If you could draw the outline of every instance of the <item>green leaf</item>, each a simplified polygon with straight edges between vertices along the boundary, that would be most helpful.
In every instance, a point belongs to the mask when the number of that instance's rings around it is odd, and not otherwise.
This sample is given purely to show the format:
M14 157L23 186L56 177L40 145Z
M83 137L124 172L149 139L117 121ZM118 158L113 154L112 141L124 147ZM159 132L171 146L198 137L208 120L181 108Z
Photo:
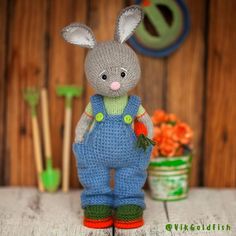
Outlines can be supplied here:
M138 136L136 146L139 148L143 149L145 152L149 146L152 145L154 146L156 143L152 140L145 136L146 135L140 134L142 135Z

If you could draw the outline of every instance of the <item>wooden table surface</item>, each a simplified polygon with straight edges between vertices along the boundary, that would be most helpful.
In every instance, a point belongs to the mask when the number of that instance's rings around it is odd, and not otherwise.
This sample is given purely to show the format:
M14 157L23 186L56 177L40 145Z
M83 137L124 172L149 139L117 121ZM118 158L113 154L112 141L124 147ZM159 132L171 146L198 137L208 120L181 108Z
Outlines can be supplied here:
M72 191L67 194L60 192L54 194L44 193L39 193L35 188L0 188L0 236L26 236L30 235L39 236L109 236L115 235L120 236L163 236L167 235L174 236L189 235L236 236L236 190L228 189L221 190L207 189L191 189L188 199L176 202L167 202L165 203L151 200L148 193L146 197L147 208L144 215L146 224L142 228L131 230L118 230L114 229L92 230L82 226L81 222L83 213L80 207L80 191ZM166 224L179 224L198 227L202 225L216 224L216 228L220 225L230 226L230 230L205 230L197 231L172 229L172 233L166 230Z

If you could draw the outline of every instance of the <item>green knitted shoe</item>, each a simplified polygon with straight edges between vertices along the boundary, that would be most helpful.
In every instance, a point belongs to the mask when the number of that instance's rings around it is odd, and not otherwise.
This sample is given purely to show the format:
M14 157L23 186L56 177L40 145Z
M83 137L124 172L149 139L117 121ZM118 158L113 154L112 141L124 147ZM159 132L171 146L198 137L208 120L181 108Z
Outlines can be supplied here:
M113 224L112 213L112 209L110 206L104 205L89 205L91 206L87 206L84 210L84 225L90 228L105 228L109 227Z
M112 208L110 206L104 205L90 205L86 207L84 211L84 216L87 218L97 220L106 218L112 216Z
M114 221L115 227L120 228L126 229L137 228L143 225L144 224L143 219L143 210L140 206L134 205L122 205L124 206L119 206L115 211L115 223Z

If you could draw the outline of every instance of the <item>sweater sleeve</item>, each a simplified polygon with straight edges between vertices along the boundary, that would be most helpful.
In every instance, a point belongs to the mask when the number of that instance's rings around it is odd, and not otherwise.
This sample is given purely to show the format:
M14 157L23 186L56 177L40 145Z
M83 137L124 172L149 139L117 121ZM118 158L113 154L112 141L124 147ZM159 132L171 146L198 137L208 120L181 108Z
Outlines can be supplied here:
M89 102L86 107L85 110L85 114L88 116L92 118L93 116L93 112L91 102Z
M139 118L145 114L146 112L145 108L141 105L140 104L137 114L137 118Z

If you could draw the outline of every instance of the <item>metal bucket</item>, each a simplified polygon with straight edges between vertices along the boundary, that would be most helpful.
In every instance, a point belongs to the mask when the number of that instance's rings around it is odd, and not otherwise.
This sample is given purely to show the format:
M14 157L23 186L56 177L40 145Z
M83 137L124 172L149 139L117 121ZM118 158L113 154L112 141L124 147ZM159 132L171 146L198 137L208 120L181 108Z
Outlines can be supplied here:
M184 199L186 198L188 193L189 187L189 176L191 168L192 158L191 154L186 156L174 157L161 157L151 161L148 170L148 180L151 191L151 195L153 199L161 201L172 201Z

